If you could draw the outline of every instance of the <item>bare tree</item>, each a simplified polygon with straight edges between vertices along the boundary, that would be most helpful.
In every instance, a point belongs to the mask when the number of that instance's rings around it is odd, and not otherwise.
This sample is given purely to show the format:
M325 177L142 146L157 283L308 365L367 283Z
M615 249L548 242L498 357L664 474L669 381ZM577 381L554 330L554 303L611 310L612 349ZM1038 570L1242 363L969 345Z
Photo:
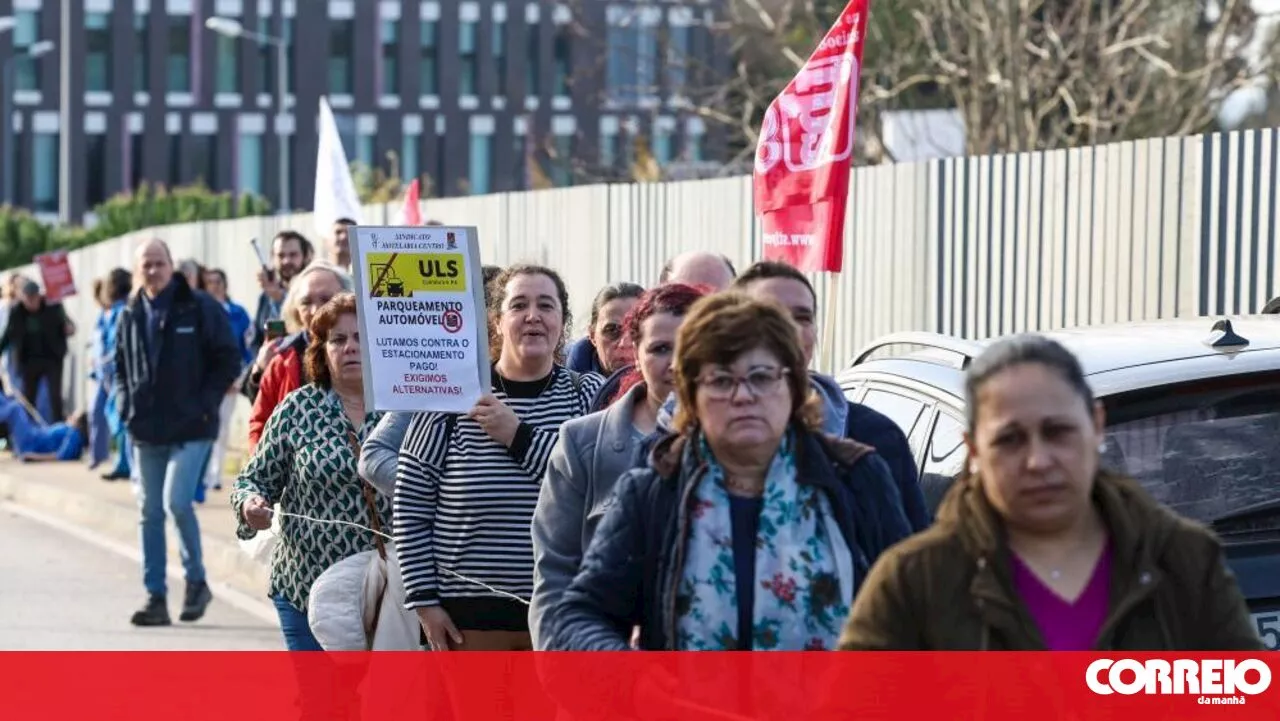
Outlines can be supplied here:
M1273 26L1259 24L1248 0L895 0L875 3L868 20L859 115L859 162L892 160L879 137L884 112L892 110L953 107L963 119L967 152L978 153L1047 149L1163 135L1179 135L1210 130L1222 100L1235 89L1276 75L1275 50L1244 58L1247 47L1276 48ZM845 4L845 0L730 0L718 30L728 40L736 61L730 79L698 101L697 112L732 128L739 158L751 157L764 109L792 77Z

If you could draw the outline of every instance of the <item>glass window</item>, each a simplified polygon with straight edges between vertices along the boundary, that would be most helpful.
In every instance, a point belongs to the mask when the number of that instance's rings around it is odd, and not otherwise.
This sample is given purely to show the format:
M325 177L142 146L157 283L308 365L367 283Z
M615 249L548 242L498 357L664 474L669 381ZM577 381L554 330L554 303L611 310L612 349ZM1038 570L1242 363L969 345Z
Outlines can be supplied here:
M237 168L237 190L241 193L248 193L263 194L263 143L262 136L257 134L241 134L238 139Z
M361 133L357 138L357 157L361 163L370 168L375 167L375 139L373 135Z
M541 94L540 78L541 74L541 26L537 24L527 24L526 35L526 96L536 97Z
M616 132L608 132L602 131L600 138L599 165L604 168L611 168L615 167L617 158L617 148L618 136Z
M529 168L528 164L529 138L527 134L513 133L513 156L515 160L515 188L529 190L531 186L528 176Z
M656 161L660 164L665 164L671 161L672 155L672 135L668 130L655 129L654 133L653 154Z
M14 12L15 25L12 31L12 42L15 53L28 48L40 40L40 12L36 10L22 10ZM38 63L28 58L23 58L14 63L14 89L25 91L37 91L41 89ZM9 90L0 90L0 92L9 92Z
M168 41L166 64L166 91L176 93L186 93L191 91L192 84L191 69L191 18L185 15L180 16L171 16L167 17L168 29L167 37Z
M402 139L402 147L400 157L401 178L406 184L419 177L420 149L420 135L405 133Z
M459 92L463 95L476 95L477 69L476 44L477 24L473 22L462 22L459 27Z
M32 172L32 196L34 211L46 213L57 212L59 191L59 138L57 134L35 133L34 138Z
M861 402L887 416L900 427L905 435L910 435L921 415L925 404L921 401L882 389L871 389Z
M94 13L85 14L85 70L84 74L86 90L92 92L109 92L113 89L111 85L112 71L110 44L110 17L107 13Z
M148 14L135 13L133 17L133 27L135 35L135 44L131 52L133 59L133 88L135 92L150 92L150 57L149 18Z
M573 136L565 135L556 135L553 140L555 155L552 171L552 180L555 186L560 187L572 185L573 177L572 166Z
M107 197L106 182L107 175L106 136L102 134L87 134L85 138L86 167L85 172L85 201L88 208L93 208L105 201Z
M219 180L217 172L218 157L217 150L217 135L211 134L209 135L196 135L192 137L188 147L191 152L190 165L197 181L210 188L218 188Z
M381 54L381 95L399 96L399 22L392 20L382 20L380 24Z
M279 50L276 45L263 43L259 47L260 86L263 93L276 93L277 62ZM287 17L283 19L282 36L286 44L285 61L285 74L286 92L292 92L295 84L293 56L295 49L293 42L294 19ZM270 36L274 32L270 18L260 18L258 22L258 33Z
M964 426L960 420L945 413L939 413L923 456L923 465L920 475L920 482L927 506L932 512L936 509L954 481L963 470L967 457L967 449L963 441Z
M570 81L572 70L572 30L570 24L559 24L554 39L553 52L555 73L553 91L556 96L568 96L570 92Z
M658 47L657 26L646 24L639 9L615 7L610 8L607 33L606 94L611 101L623 103L634 103L640 96L654 93L656 81L654 70Z
M183 181L182 167L181 163L182 157L182 140L184 136L180 133L168 135L168 149L169 153L168 162L168 183L171 188L181 185Z
M347 19L330 19L328 74L328 90L335 94L349 94L353 93L354 78L353 55L354 21Z
M490 179L492 158L491 153L492 137L488 135L473 134L470 139L468 180L471 194L476 195L488 193L490 188Z
M1280 424L1280 372L1189 383L1107 400L1108 429L1101 464L1138 480L1156 499L1181 514L1202 522L1239 526L1241 531L1265 531L1280 528L1280 509L1257 512L1251 520L1229 520L1243 510L1280 499L1280 444L1274 443Z
M420 27L420 40L421 48L419 73L420 77L420 90L422 95L436 95L438 91L438 53L436 37L437 33L437 23L433 21L423 21Z
M507 91L507 70L506 55L507 27L506 23L495 19L492 25L492 54L497 86L495 91L497 95L505 95Z
M229 94L238 93L240 89L239 72L240 67L239 58L239 39L216 34L216 92Z
M700 162L704 160L704 136L700 133L687 135L684 139L686 160L696 162Z
M130 170L129 175L130 189L135 189L140 186L144 178L144 137L142 133L132 133L128 136L129 146L129 164Z
M667 74L668 84L672 92L678 92L684 89L687 83L688 65L690 46L690 27L686 25L676 25L670 27L668 33Z

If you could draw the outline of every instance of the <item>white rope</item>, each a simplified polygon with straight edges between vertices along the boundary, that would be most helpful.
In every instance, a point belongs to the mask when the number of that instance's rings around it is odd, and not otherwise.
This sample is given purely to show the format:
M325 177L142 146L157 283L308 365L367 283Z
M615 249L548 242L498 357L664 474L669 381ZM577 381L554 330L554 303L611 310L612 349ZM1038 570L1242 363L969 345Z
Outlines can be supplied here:
M323 519L279 510L272 508L270 512L281 517L290 517L315 523L346 526L369 532L394 543L394 538L387 534L353 522L331 519ZM530 601L519 596L493 587L481 581L463 575L446 568L437 565L437 570L446 573L463 581L483 588L500 596L514 600L526 606L531 606Z

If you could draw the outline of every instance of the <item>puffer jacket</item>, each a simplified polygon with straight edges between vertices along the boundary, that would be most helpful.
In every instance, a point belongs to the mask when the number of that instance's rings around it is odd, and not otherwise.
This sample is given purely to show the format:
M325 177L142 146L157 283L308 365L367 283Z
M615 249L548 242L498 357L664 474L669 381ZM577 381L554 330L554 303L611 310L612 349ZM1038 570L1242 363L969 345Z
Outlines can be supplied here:
M841 650L1041 650L1046 647L1032 617L1013 589L1010 553L1002 523L975 480L955 483L940 507L936 525L888 551L876 563L851 612L838 645ZM1235 577L1226 565L1220 543L1209 530L1180 517L1156 502L1134 480L1100 473L1092 495L1110 535L1113 571L1109 608L1095 648L1100 651L1263 650Z
M705 474L687 437L674 435L661 439L653 448L647 467L631 470L618 481L614 501L599 524L578 573L554 610L555 618L544 626L551 632L545 648L555 650L627 650L633 627L640 626L640 648L648 650L674 650L675 637L675 592L682 574L683 551L689 538L692 490ZM827 494L837 523L854 559L855 591L880 553L911 533L899 493L885 463L870 447L850 440L801 431L797 439L797 481L818 487Z

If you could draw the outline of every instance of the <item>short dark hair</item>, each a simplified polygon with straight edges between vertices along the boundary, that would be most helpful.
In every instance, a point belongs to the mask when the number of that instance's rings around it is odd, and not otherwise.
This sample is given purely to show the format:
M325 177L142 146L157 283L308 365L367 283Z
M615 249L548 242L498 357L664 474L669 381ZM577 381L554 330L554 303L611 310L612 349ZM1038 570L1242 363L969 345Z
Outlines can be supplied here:
M978 396L983 386L994 377L1011 368L1028 364L1040 365L1060 376L1076 393L1091 411L1094 403L1093 391L1087 383L1083 369L1078 359L1061 344L1042 335L1026 333L1013 336L996 341L974 359L966 372L965 385L967 421L971 434L976 426L978 402Z
M218 268L209 268L211 269L206 269L206 273L217 275L224 286L228 283L227 275L222 269Z
M279 241L283 243L291 241L296 241L299 245L300 250L305 258L309 258L313 257L313 246L309 240L302 234L293 230L287 229L276 233L272 242Z
M123 268L117 267L110 271L107 277L107 291L109 299L113 302L127 299L132 289L133 276L129 271Z
M330 333L341 316L349 314L357 315L357 306L354 293L344 292L336 295L320 308L313 317L309 330L310 339L304 354L306 372L315 384L326 389L332 387L332 375L329 368L325 349Z
M347 217L341 217L334 221L335 225L339 224L347 226L354 226L359 224L355 220Z
M750 284L757 281L780 278L794 280L803 284L808 290L813 298L816 307L817 299L815 290L807 276L795 267L785 263L765 260L756 262L743 271L734 281L733 287L742 290L747 289Z
M516 264L503 269L490 283L487 301L489 318L490 355L492 361L497 361L501 354L502 342L498 320L501 316L506 296L506 286L513 278L524 275L542 275L550 279L555 286L558 299L562 307L562 334L557 343L554 355L558 362L563 356L564 348L567 344L569 331L572 324L572 313L570 309L567 287L562 278L556 271L545 266L533 264Z
M591 308L589 320L589 326L593 328L598 320L600 309L612 301L620 299L639 298L645 293L645 289L638 284L627 282L620 282L605 286L598 292L593 301Z

